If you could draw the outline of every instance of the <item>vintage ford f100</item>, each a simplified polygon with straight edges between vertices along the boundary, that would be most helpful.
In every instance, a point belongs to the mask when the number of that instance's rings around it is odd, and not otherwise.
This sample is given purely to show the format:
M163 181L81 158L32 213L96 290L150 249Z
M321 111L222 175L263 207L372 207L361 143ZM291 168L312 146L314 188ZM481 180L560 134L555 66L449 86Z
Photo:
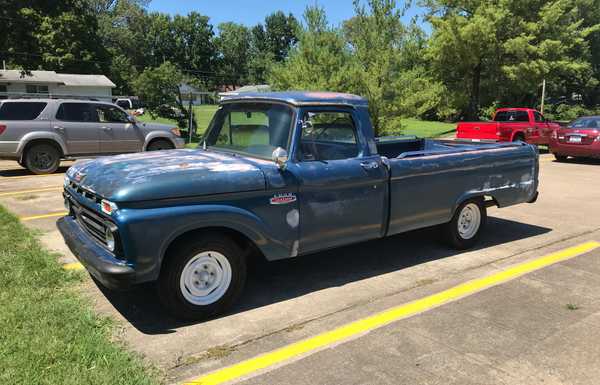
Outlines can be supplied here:
M67 244L91 274L104 286L117 289L149 281L157 281L158 298L177 317L193 319L205 318L224 311L241 293L245 282L247 258L253 254L264 256L268 260L291 258L322 250L392 235L423 227L439 225L449 243L457 248L468 248L475 243L486 220L486 207L493 204L502 207L536 200L538 183L538 153L533 146L521 142L480 144L412 138L375 138L369 116L367 101L359 96L333 93L288 92L276 93L241 94L222 101L199 148L107 157L76 164L68 170L64 184L64 198L69 214L58 220L57 224Z

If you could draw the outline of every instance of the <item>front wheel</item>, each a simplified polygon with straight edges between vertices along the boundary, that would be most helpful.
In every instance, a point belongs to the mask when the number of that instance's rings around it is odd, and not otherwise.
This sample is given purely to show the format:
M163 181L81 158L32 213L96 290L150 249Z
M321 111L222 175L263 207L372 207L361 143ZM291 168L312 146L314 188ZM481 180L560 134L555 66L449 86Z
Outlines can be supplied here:
M469 249L475 245L487 220L487 212L483 199L476 198L465 201L457 209L451 221L443 225L443 231L444 237L449 245L459 250Z
M209 233L193 241L186 242L167 256L166 262L158 281L159 298L162 304L171 314L180 319L197 320L206 319L224 312L235 302L241 293L245 284L247 272L246 261L242 250L232 240L217 233Z

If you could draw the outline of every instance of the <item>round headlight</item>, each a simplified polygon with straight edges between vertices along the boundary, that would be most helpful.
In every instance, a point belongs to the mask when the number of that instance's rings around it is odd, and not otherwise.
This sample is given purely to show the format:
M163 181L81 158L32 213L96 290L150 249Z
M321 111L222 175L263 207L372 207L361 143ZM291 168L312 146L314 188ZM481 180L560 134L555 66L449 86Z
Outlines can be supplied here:
M107 248L111 251L114 251L115 249L115 239L112 231L107 227L105 231L105 236L106 244Z

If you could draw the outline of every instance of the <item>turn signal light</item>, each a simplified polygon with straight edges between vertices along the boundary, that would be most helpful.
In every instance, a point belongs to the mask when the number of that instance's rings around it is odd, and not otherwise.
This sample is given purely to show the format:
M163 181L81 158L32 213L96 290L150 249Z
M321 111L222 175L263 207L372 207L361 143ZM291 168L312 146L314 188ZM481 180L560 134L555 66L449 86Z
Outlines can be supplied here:
M0 125L0 135L3 134L3 133L6 129L6 125Z

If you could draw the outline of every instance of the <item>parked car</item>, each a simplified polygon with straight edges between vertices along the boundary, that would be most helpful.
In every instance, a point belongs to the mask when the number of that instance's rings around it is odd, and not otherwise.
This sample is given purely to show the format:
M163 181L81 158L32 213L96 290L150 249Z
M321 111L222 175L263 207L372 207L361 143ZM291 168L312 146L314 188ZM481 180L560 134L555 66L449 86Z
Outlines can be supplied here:
M572 122L567 127L558 129L553 135L550 144L550 150L558 161L565 161L569 156L585 158L595 158L600 159L600 116L580 117Z
M537 145L548 145L553 132L560 127L559 124L548 121L541 113L536 110L528 108L502 108L497 110L492 122L460 122L457 126L457 133L456 137L460 139L483 140L506 141L510 142L515 141L521 141Z
M46 174L55 172L59 166L61 159L72 159L133 152L180 148L184 146L184 140L180 138L179 128L169 125L137 122L135 118L114 104L95 101L44 99L10 100L0 101L0 159L15 160L35 174Z
M295 257L349 244L385 237L423 227L440 225L449 244L459 249L469 248L476 243L486 222L486 207L493 205L504 207L536 200L538 183L538 154L536 148L524 143L479 143L408 138L374 138L366 100L358 96L333 93L296 93L247 93L223 100L208 129L203 146L199 148L156 153L151 156L123 155L78 163L68 170L65 181L64 196L69 214L58 220L57 225L70 248L92 275L106 287L120 289L156 280L160 302L177 317L199 319L221 313L231 305L242 292L246 278L247 258L252 254L262 255L269 261Z

